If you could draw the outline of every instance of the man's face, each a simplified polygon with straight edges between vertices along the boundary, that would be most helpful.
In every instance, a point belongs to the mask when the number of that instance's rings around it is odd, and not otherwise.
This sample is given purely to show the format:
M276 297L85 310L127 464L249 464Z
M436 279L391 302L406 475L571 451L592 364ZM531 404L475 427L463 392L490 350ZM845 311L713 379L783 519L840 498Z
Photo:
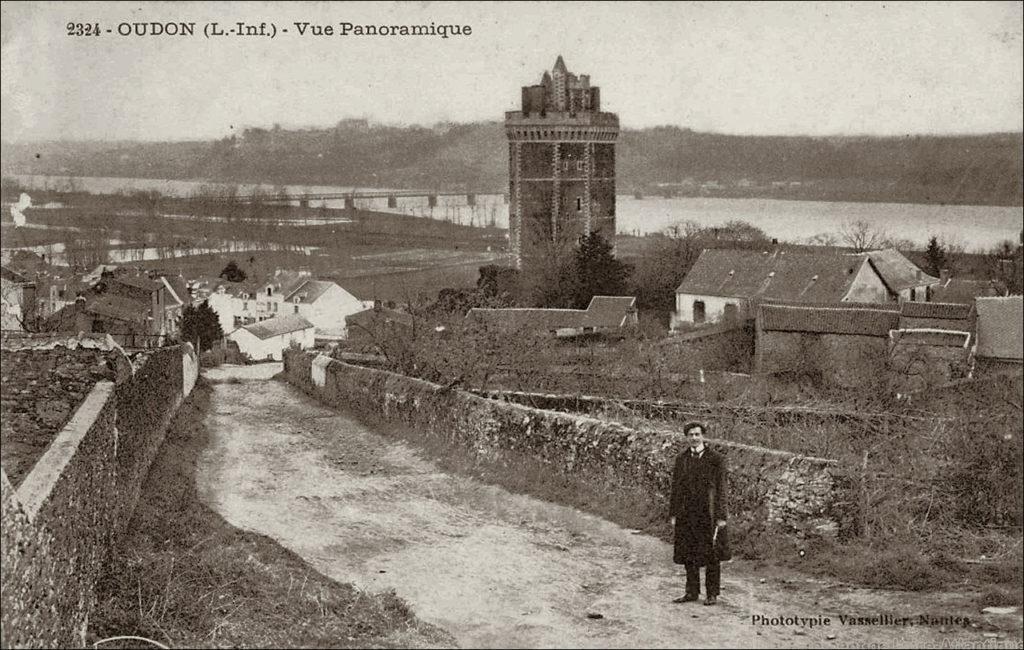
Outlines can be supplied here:
M700 447L704 440L702 427L693 427L686 431L685 436L690 448L695 449Z

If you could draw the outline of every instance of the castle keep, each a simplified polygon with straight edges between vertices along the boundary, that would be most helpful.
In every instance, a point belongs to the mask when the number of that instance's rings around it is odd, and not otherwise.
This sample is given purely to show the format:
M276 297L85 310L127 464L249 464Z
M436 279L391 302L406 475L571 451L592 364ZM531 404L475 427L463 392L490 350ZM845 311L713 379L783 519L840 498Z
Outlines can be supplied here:
M600 88L590 85L589 76L569 73L560 55L552 71L545 72L539 85L522 87L522 110L506 112L505 124L509 145L509 222L510 252L517 268L529 269L535 261L558 255L563 247L574 245L580 235L600 230L610 242L615 233L615 159L614 144L619 132L618 115L600 111Z

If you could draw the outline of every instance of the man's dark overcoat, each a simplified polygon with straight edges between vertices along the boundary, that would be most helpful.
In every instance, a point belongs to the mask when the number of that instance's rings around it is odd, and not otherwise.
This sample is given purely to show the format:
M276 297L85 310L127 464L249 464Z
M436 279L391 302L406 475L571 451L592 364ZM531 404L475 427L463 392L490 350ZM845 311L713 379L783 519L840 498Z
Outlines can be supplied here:
M688 449L678 455L675 462L669 515L676 517L674 549L674 563L695 566L704 566L710 561L717 561L712 554L712 541L716 521L727 519L726 498L726 465L722 456L706 446L700 457Z

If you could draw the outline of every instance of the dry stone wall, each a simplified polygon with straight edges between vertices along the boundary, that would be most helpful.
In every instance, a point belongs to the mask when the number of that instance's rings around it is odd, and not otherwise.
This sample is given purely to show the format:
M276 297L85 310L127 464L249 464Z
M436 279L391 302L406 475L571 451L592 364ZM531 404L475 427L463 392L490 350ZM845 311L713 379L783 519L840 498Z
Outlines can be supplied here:
M485 457L498 458L506 452L524 453L550 466L552 471L571 476L581 473L603 476L609 489L629 488L660 496L666 514L674 459L683 448L682 438L661 432L639 430L587 416L548 411L509 402L494 400L393 373L322 359L316 361L317 382L313 382L314 355L292 350L285 355L286 378L322 400L364 415L404 425ZM730 473L730 512L756 526L778 525L801 533L835 534L844 518L838 508L836 462L724 441L711 441L726 456Z
M98 382L17 489L2 473L2 554L3 591L0 600L0 647L83 647L88 617L94 603L94 588L108 554L112 540L130 519L149 466L163 441L166 426L185 395L184 388L195 383L195 356L189 343L150 354L134 374L123 375L120 382ZM184 369L192 363L191 377Z

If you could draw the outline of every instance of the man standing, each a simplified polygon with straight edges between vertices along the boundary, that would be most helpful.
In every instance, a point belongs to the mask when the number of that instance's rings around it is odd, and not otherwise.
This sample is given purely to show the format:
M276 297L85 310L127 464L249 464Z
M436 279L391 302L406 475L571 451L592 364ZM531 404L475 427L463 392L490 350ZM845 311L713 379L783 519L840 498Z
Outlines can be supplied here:
M683 597L678 598L673 602L692 602L698 599L700 591L700 567L706 567L706 606L715 605L720 589L720 561L714 547L716 535L726 526L726 467L723 457L705 445L704 437L708 426L701 422L689 422L683 428L688 448L678 455L674 466L670 513L675 535L674 550L674 562L686 566L686 591Z

